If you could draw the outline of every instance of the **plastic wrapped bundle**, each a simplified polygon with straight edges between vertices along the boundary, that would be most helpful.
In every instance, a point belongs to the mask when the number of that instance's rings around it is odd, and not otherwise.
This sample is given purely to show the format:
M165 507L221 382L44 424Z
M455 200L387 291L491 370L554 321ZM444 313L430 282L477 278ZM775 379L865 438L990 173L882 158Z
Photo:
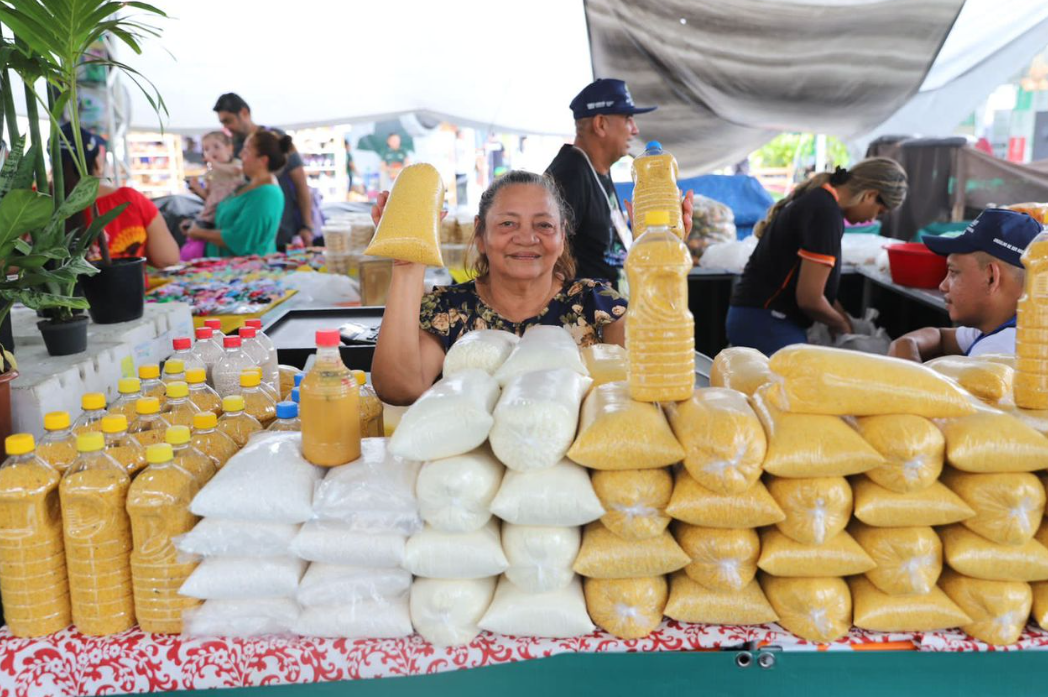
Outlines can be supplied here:
M585 469L565 459L548 469L525 472L507 471L498 492L491 504L492 513L507 522L519 525L530 525L563 527L584 525L600 518L605 511L595 493L589 476Z
M820 643L829 643L846 635L852 624L852 605L850 591L846 582L839 578L780 578L765 574L761 574L760 584L782 627L801 638Z
M932 360L924 364L937 372L956 381L966 390L979 399L994 404L1011 397L1013 386L1014 368L1001 363L958 356L950 356Z
M873 482L896 493L907 493L927 488L937 480L942 470L945 456L945 440L940 430L929 420L923 417L911 415L865 416L856 420L856 430L886 461L883 466L869 470L866 474Z
M1032 619L1043 629L1048 629L1048 582L1040 582L1031 584L1032 592Z
M183 596L209 600L236 600L244 598L294 598L307 565L305 561L290 557L253 558L249 557L209 557L202 562L182 585L179 591Z
M1045 490L1037 476L1029 473L967 474L949 468L943 475L942 482L974 509L976 515L963 521L964 526L995 543L1009 545L1023 544L1034 536L1043 519L1045 510Z
M876 566L875 562L847 532L843 532L821 545L807 545L793 541L775 529L767 529L761 533L761 555L757 564L760 569L778 577L845 576L867 572Z
M949 598L961 608L970 618L969 622L961 625L961 629L974 638L989 644L1003 646L1013 644L1018 641L1027 623L1031 610L1033 598L1029 583L980 580L966 577L947 570L940 581L940 586Z
M636 540L649 539L660 535L672 520L664 513L673 492L673 477L667 469L647 470L599 471L592 475L593 488L606 512L600 521L612 532L625 539Z
M491 517L490 506L501 485L505 468L493 455L485 445L471 453L425 463L419 472L416 487L419 511L423 520L438 530L446 532L470 532L481 528Z
M854 522L847 529L856 541L877 565L866 573L866 578L881 592L894 596L924 595L932 591L942 571L942 545L938 536L931 527L888 528L877 528Z
M640 639L647 636L658 627L662 620L668 597L668 587L664 575L647 578L627 579L585 579L584 590L587 611L596 625L618 638L626 640Z
M408 598L404 596L396 599L368 600L340 605L304 608L293 628L294 633L304 636L349 639L374 639L399 638L411 635L414 631L411 623Z
M400 566L404 561L406 541L405 533L394 532L361 531L346 523L322 520L309 522L303 525L289 547L292 554L302 559L313 562L383 568Z
M728 591L710 589L696 582L682 572L677 572L670 576L670 594L665 611L666 616L681 622L730 625L748 625L763 624L778 621L778 617L756 579L741 589Z
M579 552L581 541L581 533L578 527L521 526L504 523L502 530L502 545L509 565L504 575L525 593L541 593L565 588L574 577L573 565Z
M854 610L854 626L873 631L886 632L927 632L951 628L971 623L971 618L941 590L934 585L927 594L904 597L889 595L876 588L866 577L853 577L849 582Z
M594 469L611 470L660 468L674 464L684 458L684 450L675 437L659 405L630 400L628 384L623 381L601 385L593 389L583 403L579 420L579 433L567 454L573 461Z
M563 589L537 594L529 594L522 591L506 578L502 578L499 582L491 605L478 624L482 629L500 634L523 637L549 637L556 638L580 636L591 633L595 628L586 611L586 605L581 583L577 578Z
M835 348L804 345L795 345L776 352L769 362L770 369L782 380L773 385L768 397L774 407L794 413L848 416L862 416L896 414L912 414L933 418L958 417L973 413L975 409L968 394L947 378L924 366L910 361Z
M514 378L527 373L558 369L565 369L588 377L588 371L583 363L577 346L571 334L563 327L548 325L535 325L528 328L508 358L493 375L501 386L506 387Z
M378 600L399 598L406 595L412 586L412 575L402 568L380 568L374 569L357 566L317 563L311 563L299 584L295 597L303 607L319 607Z
M876 484L866 477L853 479L854 517L869 525L880 527L938 526L962 521L975 515L974 510L943 484L936 482L925 489L905 494L893 492Z
M396 259L439 267L444 266L440 248L441 225L440 216L443 207L445 191L443 182L436 168L426 163L418 163L405 168L396 178L385 209L374 236L364 253L368 255Z
M768 358L758 350L745 347L733 347L722 350L715 358L711 367L710 386L730 388L751 396L762 386L771 382L773 377L769 365Z
M479 369L492 376L507 359L519 341L519 337L507 331L483 329L468 332L455 342L446 354L443 366L443 376L448 377L468 369Z
M454 580L416 579L411 589L410 608L411 622L417 632L426 640L437 647L467 645L481 632L478 623L490 606L496 587L496 579L492 577L472 580Z
M684 471L677 473L672 498L665 512L673 518L693 525L718 528L752 528L775 524L785 519L784 513L760 481L742 493L725 495L716 493L702 486Z
M803 479L790 479L769 477L767 481L768 490L785 514L785 520L776 524L777 529L791 539L799 543L819 545L834 537L846 527L852 512L852 489L844 477L834 477Z
M217 518L206 518L199 521L190 532L172 540L180 553L205 557L221 555L228 556L238 555L255 557L284 556L289 555L290 545L301 527L297 524L269 523L224 520Z
M688 577L708 589L719 591L741 591L753 581L757 572L757 562L760 555L760 541L757 531L752 529L727 529L705 528L678 523L674 529L675 539L691 560L684 570Z
M744 395L740 392L725 388L700 388L695 391L689 400L666 406L674 434L684 448L684 465L693 478L707 488L721 494L740 493L750 488L760 476L767 449L767 444L763 427Z
M209 600L203 604L184 613L184 637L229 637L250 638L269 635L286 635L291 633L301 613L300 605L288 598Z
M495 576L506 570L509 564L502 549L498 523L492 520L479 530L471 533L443 533L428 527L408 540L405 551L404 568L416 576L428 578L453 579L474 579Z
M636 541L622 540L598 522L587 526L583 535L582 546L573 568L580 575L591 578L614 579L642 578L666 574L684 568L691 560L668 532L650 540Z
M1002 545L991 542L961 525L953 525L940 530L946 564L954 570L968 577L996 581L1020 581L1027 582L1048 580L1048 549L1035 539L1020 545Z
M947 420L942 427L946 442L946 455L948 463L963 471L979 473L1006 472L1030 472L1048 468L1048 440L1033 428L1011 414L989 409L980 409L978 413L968 416Z
M614 344L596 344L581 349L581 356L595 387L614 382L623 382L627 380L627 367L628 355L624 347Z

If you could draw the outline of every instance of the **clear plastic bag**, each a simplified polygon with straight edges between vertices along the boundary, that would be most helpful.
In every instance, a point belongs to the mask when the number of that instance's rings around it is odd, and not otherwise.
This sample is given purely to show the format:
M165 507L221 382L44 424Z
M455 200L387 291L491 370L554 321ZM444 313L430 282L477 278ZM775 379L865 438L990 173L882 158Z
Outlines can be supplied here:
M584 525L603 516L605 511L595 493L589 475L585 469L565 459L548 469L525 472L507 471L498 492L491 504L491 512L503 520L518 525L535 525L565 527Z
M1017 643L1029 619L1033 598L1029 583L993 581L975 579L947 570L940 581L941 588L970 618L969 622L961 625L961 629L974 638L992 645L1005 646Z
M291 557L208 557L199 565L181 587L179 592L184 596L208 600L234 600L246 598L290 598L294 596L306 567L305 561Z
M938 526L962 521L975 515L974 510L941 483L937 482L922 490L904 494L897 493L881 487L864 476L852 480L855 518L869 525L880 527Z
M290 551L298 557L313 562L379 568L397 567L404 563L406 536L398 532L386 532L360 531L350 525L334 521L310 521L303 526L290 545Z
M668 587L664 575L649 578L629 579L584 579L584 591L587 611L597 626L620 639L631 640L646 637L657 628L662 621L668 597Z
M497 578L491 577L482 579L460 580L416 579L411 589L410 610L411 620L415 629L425 640L438 647L468 645L480 632L479 622L490 606L495 592Z
M777 530L798 543L820 545L834 537L846 527L851 517L853 500L851 487L844 477L834 477L803 479L788 479L768 476L766 483L768 490L785 514L786 519L776 524Z
M1048 439L1033 428L1011 414L984 408L972 415L944 421L941 426L946 440L946 458L948 463L960 470L979 473L1004 472L1030 472L1045 469L1048 464Z
M312 563L301 580L296 593L296 600L304 607L327 606L393 598L405 597L412 585L412 577L409 571L398 568L369 568L336 564Z
M718 494L702 486L686 472L681 471L676 474L674 492L665 512L673 518L693 525L718 528L751 528L775 524L785 519L784 513L759 480L746 491L736 494Z
M616 536L599 522L588 525L584 530L581 549L573 567L578 574L590 578L618 579L647 577L666 574L684 568L692 559L683 551L668 531L655 538L641 541L625 540Z
M585 600L581 583L577 578L563 589L536 594L525 593L506 578L501 578L499 582L491 605L478 624L482 629L499 634L522 637L541 637L562 638L580 636L591 633L595 628L586 610Z
M706 528L679 523L674 528L674 537L691 560L684 570L688 577L705 588L717 591L743 591L754 579L757 572L757 564L760 554L760 541L756 529L728 529Z
M511 332L499 330L482 329L468 332L460 337L447 352L443 366L443 376L448 377L468 369L480 369L493 376L507 359L519 341L519 337Z
M964 526L995 543L1009 545L1020 545L1033 538L1044 517L1046 497L1044 488L1037 476L1026 473L969 474L950 468L943 473L942 482L976 511L974 516L963 521Z
M516 377L527 373L563 368L584 376L588 376L588 371L582 360L576 343L570 332L562 327L549 325L534 325L527 329L509 357L495 373L494 377L501 386L505 387Z
M878 485L898 493L907 493L926 489L937 480L942 470L945 456L945 440L940 430L929 420L923 417L910 415L884 415L859 418L855 420L856 430L872 447L884 457L886 464L866 472L867 476Z
M396 259L438 267L444 267L440 246L441 214L444 203L445 190L443 182L437 169L428 163L417 163L404 168L396 178L386 206L373 238L364 251L365 255Z
M737 234L734 213L729 206L706 196L695 194L694 199L693 224L686 243L696 266L709 246L737 241Z
M759 584L778 617L778 623L786 630L805 640L821 643L830 643L846 635L852 626L852 605L850 591L846 582L840 578L781 578L762 573Z
M872 569L877 565L847 532L842 532L820 545L811 545L795 542L777 530L768 528L761 535L761 555L758 561L758 568L777 577L813 577L844 576L863 573Z
M956 381L966 390L976 397L986 402L994 404L1011 397L1014 377L1014 368L1001 363L959 356L946 356L929 361L924 364L939 373Z
M853 604L853 621L856 626L866 630L882 632L928 632L947 629L969 623L971 618L959 607L941 590L934 586L925 594L905 597L889 595L880 590L865 577L854 577L848 580Z
M895 596L925 595L933 590L942 570L942 546L938 536L931 527L876 528L854 521L847 530L878 566L866 572L866 577L880 592Z
M502 549L498 522L492 519L482 528L472 533L442 533L428 526L408 540L405 552L404 567L414 575L427 578L456 579L467 579L484 578L500 574L510 566Z
M665 610L665 615L680 622L737 626L763 624L779 621L779 617L769 602L758 582L754 580L740 590L714 590L698 584L681 571L670 576L670 594Z
M1034 538L1020 545L1002 545L994 543L969 530L962 525L952 525L939 530L943 546L945 562L955 571L968 577L998 581L1020 581L1027 582L1048 580L1048 549Z
M523 592L538 593L556 590L566 587L574 577L573 565L579 552L581 541L581 533L578 527L521 526L505 523L502 527L502 547L509 565L504 574Z
M501 485L505 469L485 445L470 453L425 463L419 473L416 488L419 510L423 520L437 530L448 532L470 532L481 528L491 517L491 504Z
M187 637L227 637L252 638L269 635L290 635L301 611L297 603L287 598L247 599L209 600L198 607L185 611L183 635Z
M721 387L735 390L751 397L759 388L771 382L773 378L767 357L756 349L745 347L730 347L719 352L712 363L710 375L710 387Z
M673 492L673 479L668 469L600 471L594 473L591 478L594 490L606 512L600 521L613 533L625 539L638 540L648 539L660 535L672 520L664 513Z
M204 518L187 534L172 539L176 547L182 554L201 556L240 556L255 557L288 556L290 544L300 528L300 524L268 523L250 522L212 518Z
M293 628L294 633L303 636L351 639L383 639L407 637L414 632L410 618L408 597L405 595L395 599L365 600L354 603L304 608Z

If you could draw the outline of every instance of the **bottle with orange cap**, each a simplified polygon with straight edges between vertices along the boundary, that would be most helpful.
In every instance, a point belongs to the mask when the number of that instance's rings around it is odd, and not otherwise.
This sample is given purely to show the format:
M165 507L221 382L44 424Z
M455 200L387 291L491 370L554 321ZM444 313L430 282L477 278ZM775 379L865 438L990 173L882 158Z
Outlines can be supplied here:
M182 381L175 381L167 384L166 397L165 403L161 409L161 414L170 426L178 425L190 426L194 415L201 410L191 401L188 384Z
M360 402L357 382L342 360L339 350L341 340L338 330L324 330L316 332L317 354L313 367L303 379L300 388L300 416L302 423L302 445L304 457L313 464L330 467L345 464L359 458L361 453Z
M244 447L252 434L263 430L261 423L245 411L245 400L240 394L223 397L223 415L218 419L217 428L228 436L237 444L238 448Z
M193 429L191 440L191 445L212 459L217 469L221 469L225 464L240 448L236 442L223 432L217 429L217 416L212 412L203 412L194 416Z
M131 529L125 506L131 479L125 468L105 453L103 434L91 432L78 436L78 457L64 475L59 486L63 524L63 533L69 581L73 623L83 634L100 636L120 633L135 625L134 607L129 558L132 545Z
M138 372L140 383L140 391L142 397L154 397L162 402L165 396L166 385L160 380L160 368L158 364L147 364L139 367Z
M196 342L192 349L192 353L196 361L204 365L206 373L207 384L212 384L212 371L215 365L223 357L223 350L221 345L214 337L214 330L206 326L195 329Z
M263 428L267 428L276 419L276 405L271 396L262 389L259 374L253 369L243 371L240 381L241 392L245 405L245 411L261 423Z
M121 378L118 383L118 387L119 397L108 407L108 414L112 415L123 414L130 422L134 419L136 414L135 407L137 400L143 396L141 390L141 380L138 378Z
M130 484L126 505L132 531L133 547L130 557L130 567L134 591L135 614L142 630L151 633L176 634L182 632L182 615L185 610L199 605L200 601L179 595L178 590L193 571L196 563L182 560L172 541L174 537L188 533L199 519L189 512L189 505L201 485L197 478L175 461L172 445L165 443L151 445L147 450L148 467Z
M129 433L135 436L141 445L146 446L163 442L166 431L171 425L160 413L161 403L156 397L143 397L136 402L136 417L129 427Z
M71 430L69 413L62 411L45 413L44 422L45 433L36 447L36 455L56 469L60 474L64 472L77 456L76 437Z
M367 382L366 374L360 370L353 370L352 372L357 383L360 395L361 415L361 437L384 437L383 405L376 392Z
M192 444L192 433L190 427L175 425L167 430L165 438L166 443L172 447L174 462L192 475L198 482L201 487L206 484L217 471L214 461L202 452Z
M103 393L87 393L82 396L81 401L82 412L73 425L73 432L78 435L82 433L101 431L101 420L106 414L106 400Z
M35 455L33 435L16 433L4 440L8 458L0 467L0 595L8 628L15 637L32 637L46 635L65 629L72 622L59 499L60 472Z
M256 366L255 362L242 350L241 340L239 336L225 336L224 341L224 355L214 368L212 373L215 388L221 397L240 394L240 376L244 370Z
M186 371L186 380L188 387L190 401L201 411L211 411L217 415L221 414L221 399L216 391L206 383L206 373L204 369L195 368Z
M135 436L128 432L129 425L126 417L122 414L106 416L103 420L102 427L105 440L106 454L115 460L125 468L129 475L133 477L146 466L146 451Z

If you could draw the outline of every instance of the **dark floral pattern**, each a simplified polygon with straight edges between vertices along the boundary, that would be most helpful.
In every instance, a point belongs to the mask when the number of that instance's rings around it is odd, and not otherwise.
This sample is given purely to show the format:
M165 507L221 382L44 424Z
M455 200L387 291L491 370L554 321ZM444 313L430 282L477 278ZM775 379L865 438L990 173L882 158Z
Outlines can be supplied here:
M603 342L603 327L625 316L627 302L609 283L587 279L578 279L567 283L540 314L518 323L507 320L481 300L474 281L450 286L437 286L423 297L420 315L420 328L437 336L442 342L446 351L464 334L472 330L491 329L505 330L521 336L528 327L539 324L562 326L571 333L580 347Z

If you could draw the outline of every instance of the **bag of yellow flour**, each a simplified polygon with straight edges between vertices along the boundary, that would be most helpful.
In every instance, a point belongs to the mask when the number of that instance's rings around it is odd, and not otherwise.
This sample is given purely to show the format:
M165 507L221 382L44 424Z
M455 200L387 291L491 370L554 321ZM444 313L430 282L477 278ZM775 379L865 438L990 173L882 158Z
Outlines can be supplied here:
M692 560L684 570L689 578L707 588L720 591L740 591L752 582L757 572L757 561L760 555L760 541L757 531L752 529L729 529L707 528L678 523L674 527L674 538Z
M852 480L855 518L869 525L880 527L936 526L959 522L976 515L974 510L939 481L922 490L904 494L894 492L879 486L866 477L859 477Z
M819 545L834 537L845 528L852 515L852 489L844 477L833 477L802 479L790 479L768 476L766 484L768 490L785 514L785 520L776 524L777 529L791 539L801 543Z
M672 495L673 479L668 469L597 471L591 477L594 490L606 512L601 520L610 531L622 538L632 540L650 539L663 533L672 519L664 513Z
M604 384L615 382L624 382L628 379L627 372L628 355L625 348L615 344L594 344L594 345L582 348L580 352L585 365L593 382L592 389Z
M1006 472L1030 472L1048 468L1048 439L1033 428L1010 414L985 408L972 415L944 421L942 428L946 442L946 458L948 463L960 470L979 473Z
M440 244L441 212L443 207L445 191L443 182L436 168L426 163L418 163L405 168L396 178L385 209L373 239L365 251L365 255L389 258L440 267L444 266Z
M1039 582L1031 584L1033 597L1032 608L1032 619L1043 629L1048 629L1048 582Z
M945 562L954 570L968 577L998 581L1020 581L1027 582L1048 580L1048 549L1036 540L1030 540L1021 545L1002 545L991 542L961 525L952 525L939 530L943 545Z
M676 572L670 578L670 595L665 611L666 616L681 622L727 625L749 625L775 622L778 618L756 580L752 581L742 589L727 591L709 589L695 582L683 572Z
M750 396L760 387L770 382L773 377L768 366L768 358L758 350L745 347L733 347L722 350L715 358L711 366L710 383L711 387L724 387L736 390Z
M886 632L926 632L946 629L968 624L972 619L941 590L933 585L930 591L922 595L905 597L888 595L877 588L865 577L854 577L848 580L853 604L854 626L873 631Z
M1006 545L1020 545L1032 538L1043 520L1045 509L1045 490L1038 477L1029 473L970 474L950 468L943 473L942 482L974 509L976 515L962 522L964 526L993 542Z
M760 583L766 597L779 618L778 622L783 628L801 638L820 643L830 643L846 635L852 626L852 608L851 595L847 584L842 578L780 578L767 574L761 574Z
M751 487L760 476L766 452L766 441L763 427L744 395L740 392L724 388L698 388L690 399L676 404L670 403L666 407L672 429L685 451L684 464L689 473L701 484L713 491L724 494L740 493Z
M642 578L667 574L682 568L690 562L690 558L679 546L668 531L655 538L641 541L624 540L610 531L599 522L588 525L584 530L581 549L573 567L575 572L588 578L617 579Z
M933 418L955 417L970 414L974 411L970 396L953 382L929 368L911 361L836 348L807 345L794 345L776 352L769 361L769 367L780 380L773 384L768 397L777 408L794 413L852 416L895 414L912 414Z
M843 532L821 545L807 545L793 541L777 530L768 528L761 533L761 554L757 564L761 570L778 577L803 577L844 576L863 573L874 568L875 563L847 532Z
M942 470L945 456L945 439L938 427L927 418L911 415L883 415L857 418L854 425L858 432L886 461L885 465L870 470L865 474L878 485L898 493L907 493L927 488L937 480Z
M866 572L865 576L880 592L894 596L928 595L934 588L942 570L942 543L932 527L877 528L854 521L847 530L875 563L876 567Z
M759 480L753 486L739 494L718 494L702 486L684 470L676 474L673 494L665 512L673 518L693 525L718 528L751 528L774 524L785 519L784 513Z
M961 629L974 638L992 645L1004 646L1016 643L1025 628L1030 615L1033 597L1029 584L1021 582L988 581L965 577L960 574L947 570L940 581L940 587L970 618L969 622L961 625Z
M638 639L648 636L662 621L668 597L668 585L664 575L637 579L585 579L584 588L587 612L595 624L616 637L627 640Z
M1011 397L1014 374L1013 367L1000 363L961 356L945 356L928 362L924 364L939 373L954 380L963 388L979 399L992 404Z

